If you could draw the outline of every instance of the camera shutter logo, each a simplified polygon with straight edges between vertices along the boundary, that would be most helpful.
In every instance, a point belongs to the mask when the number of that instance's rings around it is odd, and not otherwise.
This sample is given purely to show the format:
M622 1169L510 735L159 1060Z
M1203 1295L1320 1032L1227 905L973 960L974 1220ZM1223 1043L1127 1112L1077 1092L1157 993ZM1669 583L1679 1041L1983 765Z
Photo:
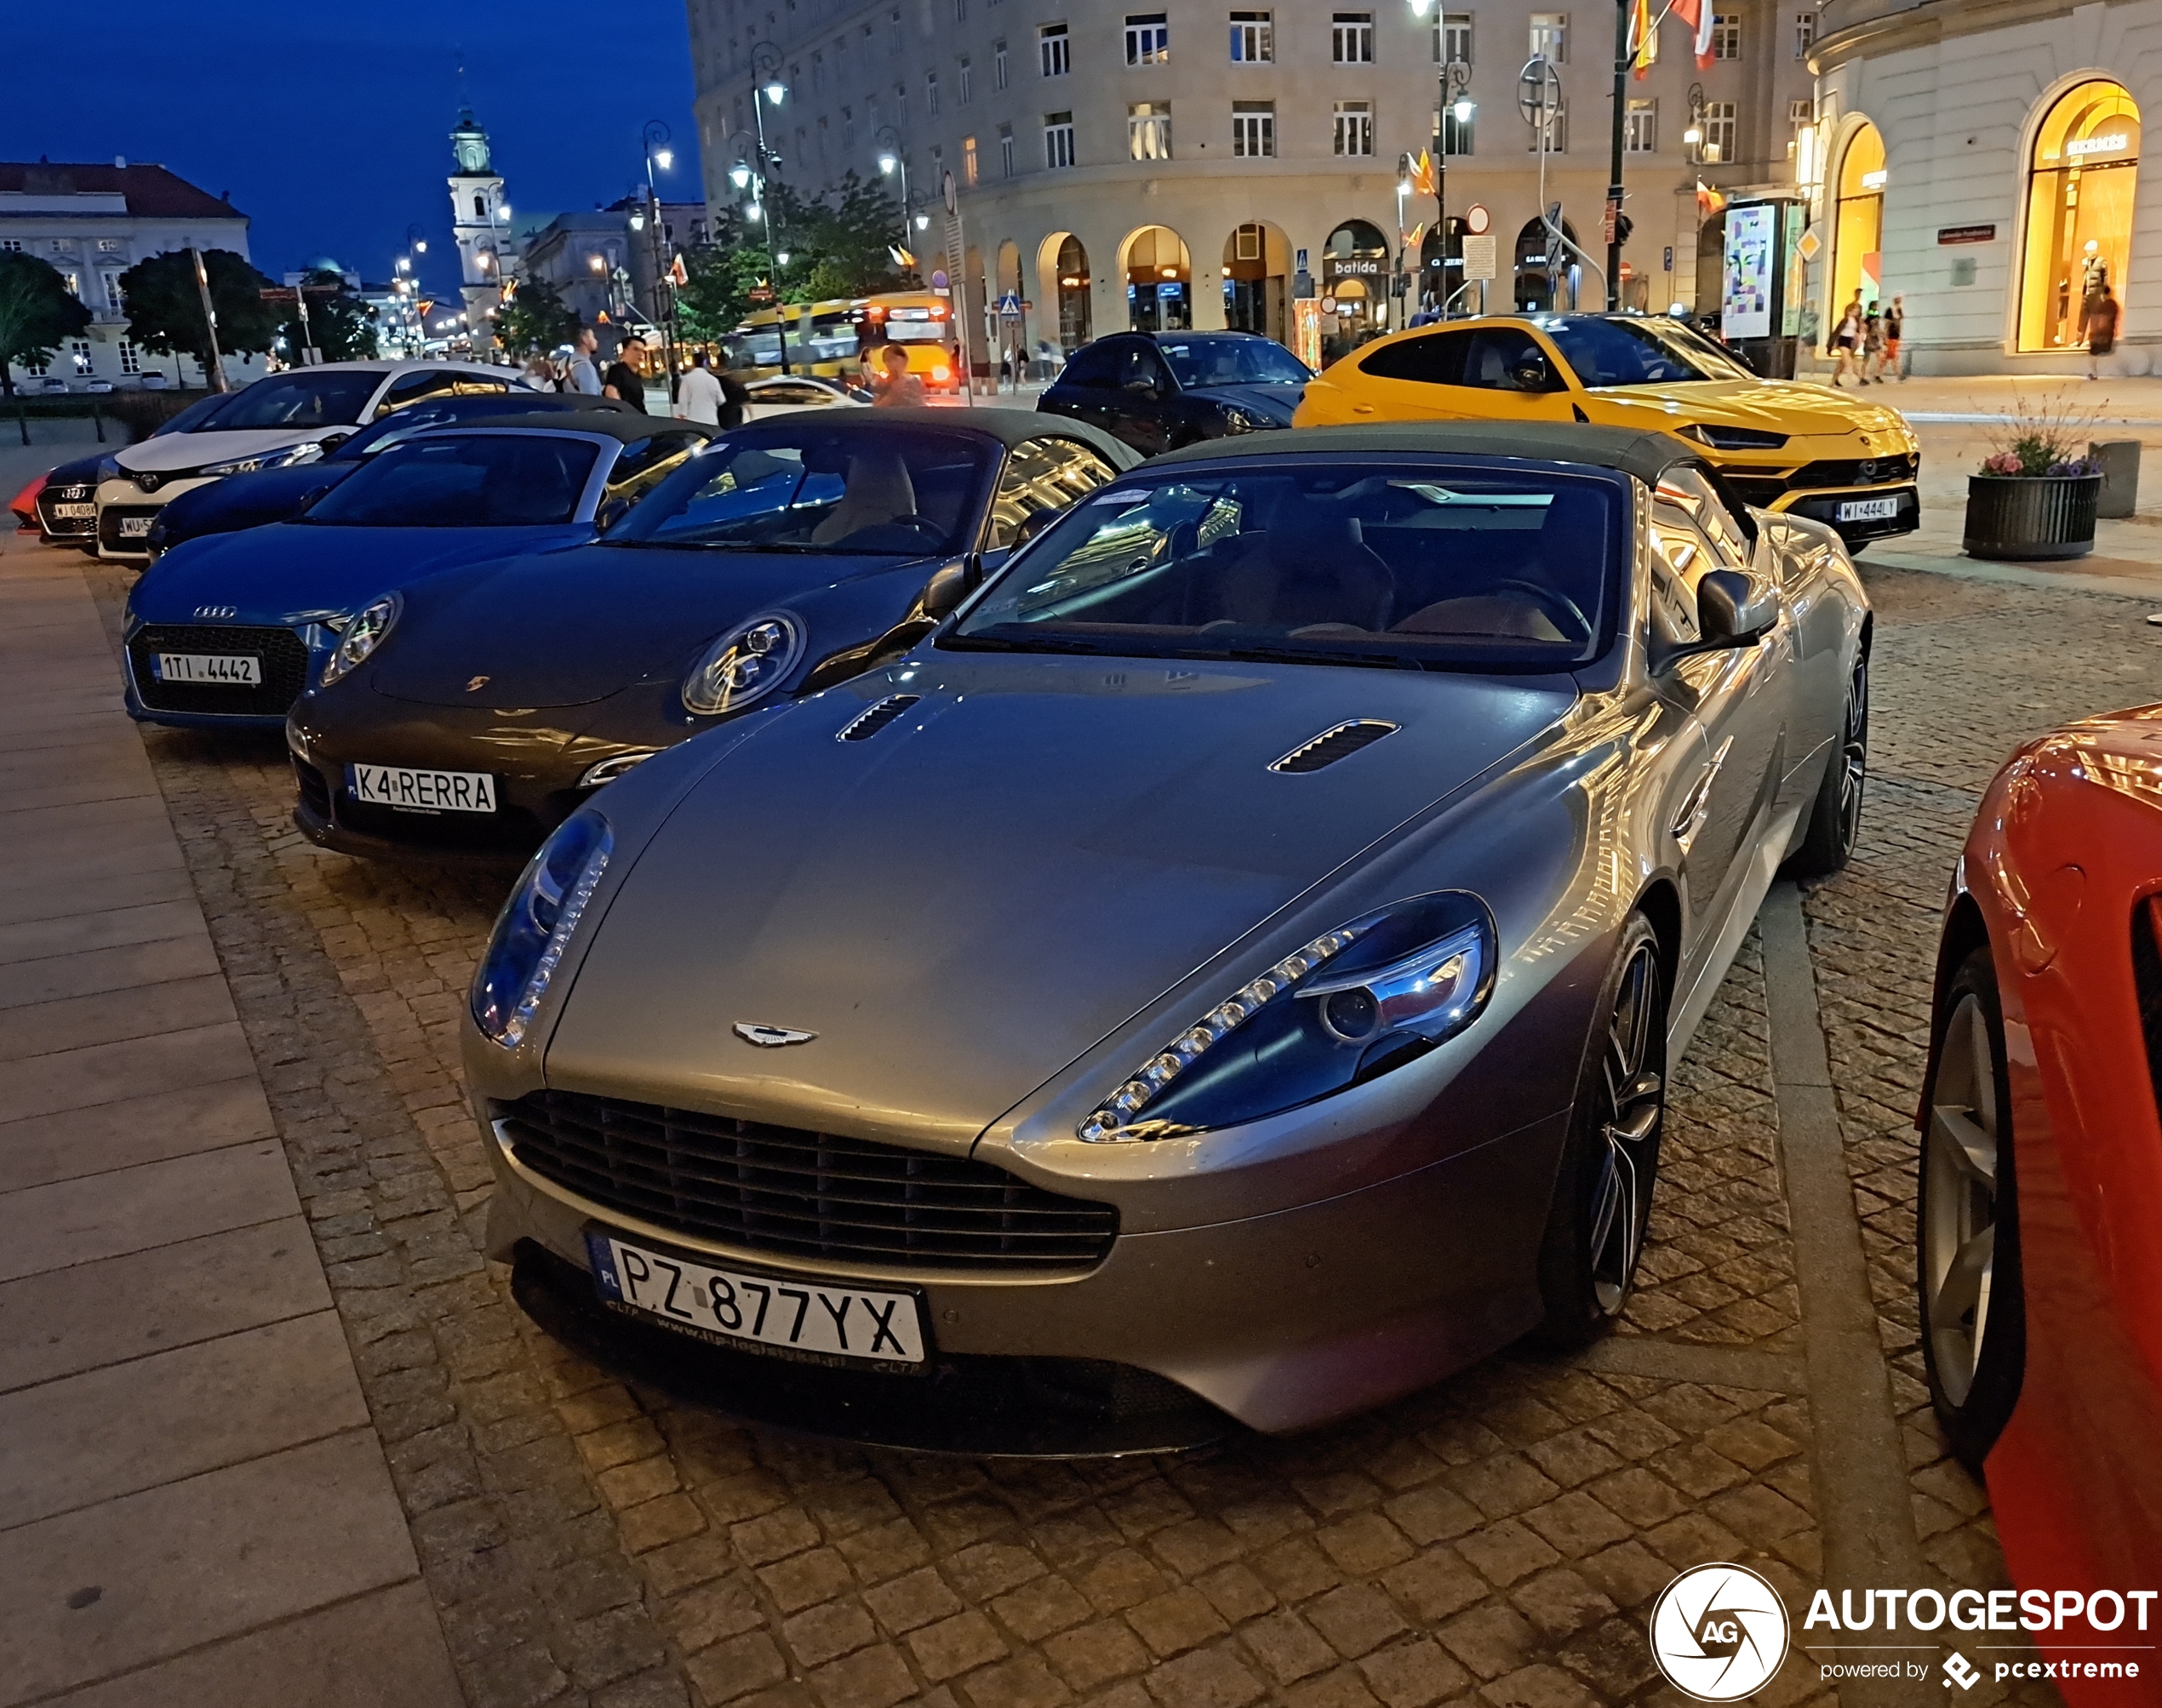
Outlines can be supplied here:
M1685 1694L1704 1702L1733 1702L1753 1694L1774 1678L1788 1650L1790 1631L1787 1612L1775 1588L1758 1574L1735 1564L1716 1563L1695 1568L1677 1576L1662 1594L1652 1613L1650 1632L1651 1653L1665 1677Z

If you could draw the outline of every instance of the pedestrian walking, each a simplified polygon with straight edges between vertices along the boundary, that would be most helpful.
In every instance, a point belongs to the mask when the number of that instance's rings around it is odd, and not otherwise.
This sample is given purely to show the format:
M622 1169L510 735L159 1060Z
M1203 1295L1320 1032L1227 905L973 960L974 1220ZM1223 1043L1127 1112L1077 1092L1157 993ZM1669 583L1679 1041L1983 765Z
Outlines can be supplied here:
M2099 378L2098 365L2102 359L2112 355L2118 335L2121 310L2111 288L2106 282L2102 287L2099 298L2090 308L2087 317L2087 336L2090 361L2087 378L2093 380Z
M1902 367L1902 347L1903 337L1903 297L1896 294L1883 317L1884 358L1883 369L1890 372L1903 382L1907 377Z
M693 351L691 368L684 374L680 388L676 412L681 418L697 423L718 426L727 398L723 381L710 370L708 353L702 348Z
M926 397L922 380L910 371L907 351L901 346L888 345L883 358L886 372L874 398L874 408L924 404Z
M526 384L533 389L542 391L560 391L560 386L552 364L546 355L535 353L525 364L523 377Z
M1859 385L1882 383L1883 344L1882 318L1878 305L1871 304L1865 312L1862 323Z
M632 358L644 355L643 341L633 332L621 338L615 361L610 363L603 377L604 394L616 398L636 409L645 409L645 387L643 380Z
M1858 294L1850 303L1833 328L1831 343L1835 365L1832 384L1837 388L1842 385L1844 376L1856 372L1856 351L1862 337L1862 303Z
M581 326L573 340L572 355L563 380L563 390L595 397L602 395L603 383L593 359L598 346L598 336L591 328Z

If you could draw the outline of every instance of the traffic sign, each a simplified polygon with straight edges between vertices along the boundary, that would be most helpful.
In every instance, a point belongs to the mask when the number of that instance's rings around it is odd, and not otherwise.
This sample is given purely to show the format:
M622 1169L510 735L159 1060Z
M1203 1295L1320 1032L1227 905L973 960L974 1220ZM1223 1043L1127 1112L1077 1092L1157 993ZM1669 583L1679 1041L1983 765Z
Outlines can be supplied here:
M1010 291L999 297L997 306L997 311L1002 319L1018 320L1021 317L1023 311L1022 305L1016 293Z
M1467 281L1491 281L1498 276L1497 238L1490 233L1478 236L1467 235L1462 240L1462 254L1464 277Z
M949 215L958 213L958 191L953 174L948 169L941 176L941 191L945 209Z
M948 288L950 283L949 277L944 269L935 269L931 276L930 284L933 291L942 292Z
M1474 203L1468 207L1464 216L1465 231L1472 235L1483 235L1490 229L1491 217L1489 209L1483 204Z

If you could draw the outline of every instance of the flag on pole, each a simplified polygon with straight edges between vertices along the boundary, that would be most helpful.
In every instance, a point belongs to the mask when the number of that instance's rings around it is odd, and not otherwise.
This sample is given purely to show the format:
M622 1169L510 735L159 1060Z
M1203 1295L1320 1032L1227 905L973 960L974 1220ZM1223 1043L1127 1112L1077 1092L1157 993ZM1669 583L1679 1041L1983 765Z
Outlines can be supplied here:
M1631 25L1632 62L1633 77L1639 81L1644 78L1656 57L1656 26L1652 17L1650 0L1634 0Z
M1700 219L1704 219L1724 209L1727 204L1727 197L1721 191L1707 186L1700 178L1696 184L1696 198Z
M687 286L689 281L689 276L683 256L678 253L672 260L669 270L669 277L672 283L678 288Z
M1411 179L1412 189L1418 195L1430 197L1436 193L1435 176L1433 161L1429 151L1421 149L1415 163Z
M1709 0L1672 0L1669 10L1691 31L1693 49L1699 68L1708 68L1713 60L1712 37L1715 15Z

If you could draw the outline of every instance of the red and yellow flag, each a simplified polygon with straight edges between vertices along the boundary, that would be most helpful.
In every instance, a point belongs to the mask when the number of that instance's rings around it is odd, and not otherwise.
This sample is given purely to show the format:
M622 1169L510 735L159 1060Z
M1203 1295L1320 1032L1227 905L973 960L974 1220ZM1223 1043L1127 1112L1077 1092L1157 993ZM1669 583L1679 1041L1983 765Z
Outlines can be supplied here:
M1411 186L1415 193L1423 196L1433 196L1437 192L1433 165L1429 151L1421 149L1414 164L1411 178Z
M1643 80L1657 56L1656 26L1653 20L1650 0L1634 0L1631 24L1632 65L1634 78Z

